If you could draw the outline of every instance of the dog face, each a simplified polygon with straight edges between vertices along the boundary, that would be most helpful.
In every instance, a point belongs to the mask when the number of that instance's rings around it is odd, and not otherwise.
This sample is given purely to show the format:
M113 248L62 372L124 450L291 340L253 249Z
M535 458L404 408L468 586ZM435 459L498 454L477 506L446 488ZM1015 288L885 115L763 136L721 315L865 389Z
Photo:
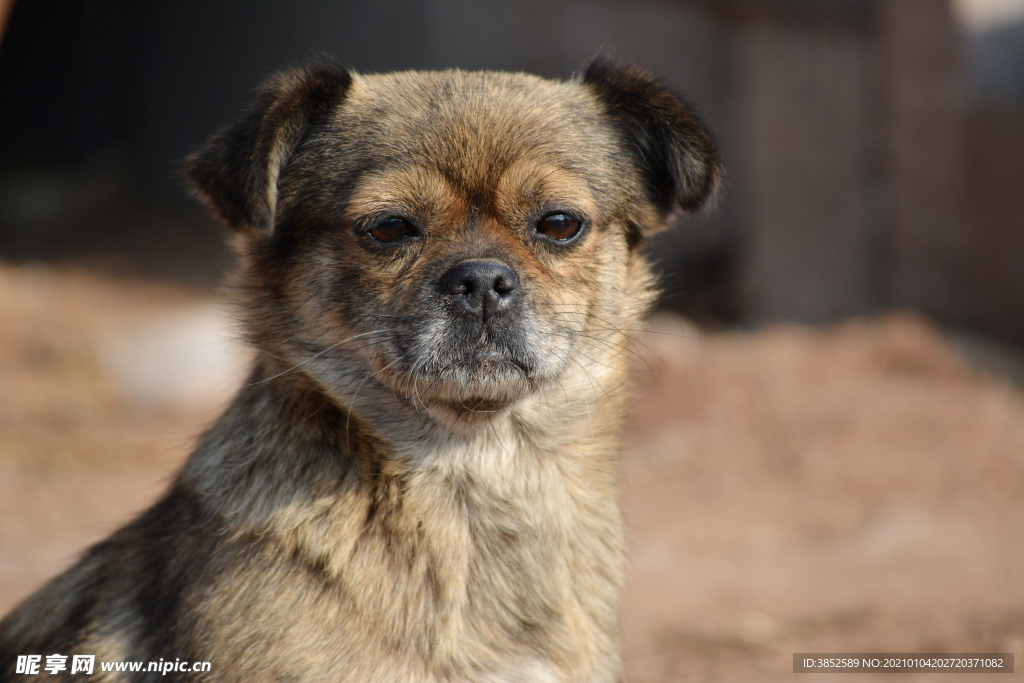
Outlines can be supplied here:
M242 261L240 282L253 341L292 368L298 366L334 394L351 398L368 382L414 404L461 413L492 414L558 381L574 363L584 341L626 322L623 311L650 302L649 278L636 249L645 236L663 226L673 208L694 209L712 193L721 172L707 133L676 98L641 71L599 61L578 81L556 82L522 74L459 71L361 76L329 68L312 68L280 74L267 82L253 111L190 158L189 171L197 190L238 235Z

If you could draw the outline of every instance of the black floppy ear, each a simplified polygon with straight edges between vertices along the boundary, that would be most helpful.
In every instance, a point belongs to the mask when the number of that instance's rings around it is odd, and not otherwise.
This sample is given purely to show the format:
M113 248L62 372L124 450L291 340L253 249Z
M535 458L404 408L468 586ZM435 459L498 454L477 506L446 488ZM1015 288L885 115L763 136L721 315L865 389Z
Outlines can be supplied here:
M314 66L280 72L269 77L261 87L255 103L243 118L214 135L205 145L186 159L186 171L194 189L224 222L234 229L251 231L260 236L270 235L274 228L278 199L278 182L280 174L311 124L342 100L352 81L351 73L334 67Z
M701 122L670 90L641 68L600 57L589 64L581 80L591 88L624 138L627 149L635 154L651 199L666 213L676 206L685 211L698 209L713 195L721 180L722 171L717 151L709 134Z

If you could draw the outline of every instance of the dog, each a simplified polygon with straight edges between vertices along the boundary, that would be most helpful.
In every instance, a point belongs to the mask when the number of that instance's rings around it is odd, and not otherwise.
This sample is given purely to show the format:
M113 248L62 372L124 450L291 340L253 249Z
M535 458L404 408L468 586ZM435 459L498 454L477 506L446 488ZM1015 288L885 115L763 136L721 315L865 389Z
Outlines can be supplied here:
M224 414L212 425L160 501L26 600L0 624L0 667L7 680L32 680L17 673L16 659L27 654L93 655L99 661L173 662L176 680L422 682L611 682L621 680L619 600L624 574L624 529L617 498L617 473L630 339L656 298L655 280L640 247L678 213L702 207L719 187L722 170L710 135L688 107L647 71L601 57L570 81L555 81L518 73L446 71L361 75L327 65L290 69L266 80L251 110L188 158L185 169L197 194L229 228L239 257L234 282L247 338L257 353L250 376ZM149 681L168 673L98 671L88 681ZM179 663L208 662L208 673ZM82 677L64 669L55 680Z

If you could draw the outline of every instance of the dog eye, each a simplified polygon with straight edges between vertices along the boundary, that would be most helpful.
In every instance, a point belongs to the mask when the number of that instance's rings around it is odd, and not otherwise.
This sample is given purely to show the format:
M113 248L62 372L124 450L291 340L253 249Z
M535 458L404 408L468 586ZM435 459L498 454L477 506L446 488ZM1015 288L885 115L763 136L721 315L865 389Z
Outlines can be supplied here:
M567 241L573 238L580 232L582 225L580 220L567 214L559 213L546 216L539 221L536 227L536 232L552 240L559 241Z
M396 242L403 239L417 236L417 231L412 225L403 219L399 218L389 218L377 224L368 231L370 236L375 240L386 243Z

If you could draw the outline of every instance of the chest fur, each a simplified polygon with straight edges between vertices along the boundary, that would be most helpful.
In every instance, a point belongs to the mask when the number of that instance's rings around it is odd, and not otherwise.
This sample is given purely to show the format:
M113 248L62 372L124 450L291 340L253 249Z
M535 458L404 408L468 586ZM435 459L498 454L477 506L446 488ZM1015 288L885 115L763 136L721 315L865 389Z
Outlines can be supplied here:
M623 532L615 495L614 453L535 453L523 448L514 451L497 442L447 445L447 451L420 458L415 467L386 468L369 476L354 477L349 485L291 504L283 500L261 519L263 530L249 529L243 535L260 539L249 558L220 579L227 588L203 609L210 618L232 623L258 623L292 640L285 649L324 659L327 668L365 661L391 661L393 672L424 667L415 677L457 677L461 671L475 677L538 667L560 673L551 680L575 680L599 670L613 670L618 636L617 605L622 572ZM239 639L232 637L216 649L230 652ZM273 595L254 604L248 595ZM246 525L258 517L247 514Z

